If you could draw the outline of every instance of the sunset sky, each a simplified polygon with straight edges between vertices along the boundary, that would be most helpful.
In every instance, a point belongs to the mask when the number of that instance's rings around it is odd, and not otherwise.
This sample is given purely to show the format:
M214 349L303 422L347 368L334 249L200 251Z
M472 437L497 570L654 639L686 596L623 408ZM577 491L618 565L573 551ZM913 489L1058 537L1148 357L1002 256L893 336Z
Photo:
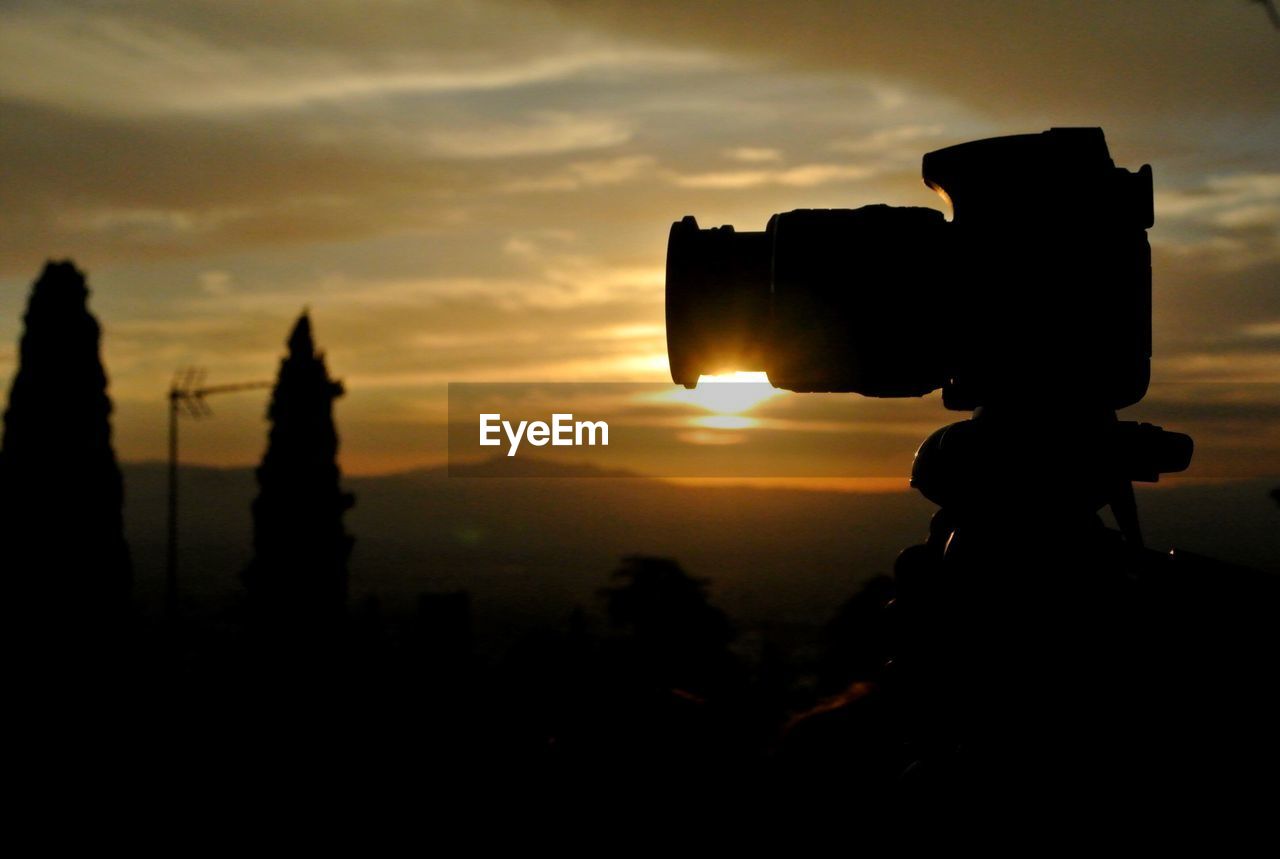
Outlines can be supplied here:
M1196 434L1207 473L1280 475L1280 34L1259 4L1238 0L870 3L563 0L86 2L0 0L0 369L7 390L28 289L46 258L72 257L88 274L116 408L115 449L127 461L164 456L164 391L176 367L207 366L210 384L273 378L292 319L307 305L332 371L350 390L337 409L346 471L377 472L441 461L446 382L664 381L663 272L667 227L683 215L760 230L774 211L876 203L940 206L918 175L923 152L968 139L1068 125L1102 125L1118 166L1155 169L1156 386L1136 414ZM770 412L900 434L906 457L927 428L953 419L936 400L902 404L788 395L768 400ZM214 418L185 431L187 461L226 464L256 461L265 441L262 391L213 400Z

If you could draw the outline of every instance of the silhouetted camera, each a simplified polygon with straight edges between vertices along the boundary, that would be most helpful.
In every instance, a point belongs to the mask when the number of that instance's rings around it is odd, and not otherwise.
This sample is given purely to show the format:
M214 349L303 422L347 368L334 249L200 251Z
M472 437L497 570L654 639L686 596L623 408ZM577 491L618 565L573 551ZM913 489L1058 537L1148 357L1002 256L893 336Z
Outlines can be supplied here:
M994 138L944 148L923 156L923 181L952 203L952 221L934 209L869 205L858 209L798 210L774 215L763 232L737 232L730 226L702 230L691 215L671 226L666 284L668 353L674 382L693 388L701 374L764 370L774 386L797 391L855 392L878 397L920 396L942 387L946 407L965 410L996 402L1066 402L1118 409L1140 401L1149 383L1151 343L1151 270L1146 230L1153 222L1152 177L1147 164L1135 173L1115 166L1100 128L1055 128L1042 133Z

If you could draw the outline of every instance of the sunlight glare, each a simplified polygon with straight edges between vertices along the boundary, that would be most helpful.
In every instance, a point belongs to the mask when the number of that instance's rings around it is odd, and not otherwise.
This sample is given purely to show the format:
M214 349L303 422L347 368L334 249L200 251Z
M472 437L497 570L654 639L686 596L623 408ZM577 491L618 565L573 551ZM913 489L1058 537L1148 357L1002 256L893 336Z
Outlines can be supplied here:
M699 378L698 386L694 389L678 389L671 392L670 399L702 408L719 415L738 415L753 408L761 403L780 395L785 392L771 386L764 372L738 372L729 374L712 376L704 375Z
M740 415L725 415L721 414L692 418L689 422L695 426L712 429L733 430L739 430L751 428L760 425L757 419Z

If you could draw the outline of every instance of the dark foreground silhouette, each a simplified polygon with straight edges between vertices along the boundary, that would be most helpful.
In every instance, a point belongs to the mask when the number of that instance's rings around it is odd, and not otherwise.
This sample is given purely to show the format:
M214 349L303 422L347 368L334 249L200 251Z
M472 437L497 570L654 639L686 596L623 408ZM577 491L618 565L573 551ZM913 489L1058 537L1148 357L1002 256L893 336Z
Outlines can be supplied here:
M700 808L690 797L713 796L820 826L886 826L885 809L930 822L961 811L978 829L998 829L1022 808L1078 820L1146 803L1171 808L1269 796L1265 775L1275 772L1280 591L1276 578L1191 555L1156 553L1104 526L1080 495L1109 473L1078 467L1044 491L1023 472L1047 437L995 428L995 454L972 448L954 472L945 453L927 453L916 483L942 505L925 543L903 552L892 575L874 579L838 611L818 640L779 623L742 626L714 603L711 579L693 578L672 558L626 557L596 596L555 622L510 638L466 591L422 594L409 616L347 599L346 564L351 545L341 517L352 501L339 486L331 402L338 393L303 316L290 338L270 413L273 423L254 507L255 552L242 600L226 610L206 607L193 595L183 612L160 620L130 606L120 515L120 481L109 446L108 401L83 279L72 267L50 266L35 287L0 460L10 587L6 596L10 762L26 787L60 796L70 780L125 778L191 800L265 793L351 798L392 792L408 800L482 781L481 810L642 792L650 805ZM943 435L938 450L972 443Z
M256 473L260 491L253 503L254 556L244 576L255 633L268 651L291 646L324 647L342 621L347 599L347 564L354 540L344 529L342 516L354 503L354 497L339 487L338 438L332 415L332 402L344 392L341 384L329 378L323 354L315 349L309 315L304 312L290 334L268 411L271 426L267 449Z
M18 671L46 653L64 651L71 661L111 658L106 650L121 632L115 627L125 620L130 595L131 565L122 527L122 478L112 449L106 374L99 356L100 328L86 307L89 293L83 274L70 262L49 262L31 289L14 377L4 417L3 443L0 447L0 549L6 584L3 625Z
M523 634L501 650L475 636L474 605L464 592L424 595L414 616L385 615L375 601L354 608L321 645L265 650L248 612L189 617L182 627L137 619L113 649L121 658L88 672L57 659L28 662L60 682L36 700L16 689L24 754L36 750L41 767L125 766L199 793L248 778L300 790L355 784L387 786L407 773L431 773L433 780L501 779L506 785L544 782L627 792L647 784L670 796L710 790L792 813L867 824L876 808L942 813L964 810L982 827L1030 802L1045 813L1089 816L1104 806L1246 799L1256 791L1254 774L1276 766L1276 582L1236 567L1150 556L1139 576L1114 579L1095 569L1080 581L932 580L933 567L907 554L893 578L875 579L838 612L820 641L797 646L781 628L745 642L705 588L667 558L627 558L596 603L567 614L561 623Z

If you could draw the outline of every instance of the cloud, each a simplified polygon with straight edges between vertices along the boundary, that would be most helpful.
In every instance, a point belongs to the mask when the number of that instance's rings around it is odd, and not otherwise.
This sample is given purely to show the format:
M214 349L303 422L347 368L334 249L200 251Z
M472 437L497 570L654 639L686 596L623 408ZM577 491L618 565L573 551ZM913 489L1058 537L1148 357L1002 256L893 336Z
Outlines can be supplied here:
M943 0L890 6L871 0L810 0L782 5L770 0L741 0L730 15L714 0L657 0L642 4L620 0L548 0L574 18L627 36L650 38L663 45L694 46L764 60L779 60L797 69L861 73L943 94L993 114L1050 115L1058 123L1108 124L1136 116L1179 117L1273 110L1280 60L1275 31L1253 4L1186 0L1150 0L1116 3L1105 0L1059 0L1023 4L990 0L956 3Z
M125 119L74 114L18 102L0 102L6 133L0 137L0 184L5 188L6 204L0 215L0 268L31 267L27 253L66 253L101 260L199 254L234 246L283 244L367 235L412 221L421 228L441 223L459 202L427 209L426 204L477 181L463 163L422 155L410 156L373 146L351 147L336 143L307 141L290 123L219 122L169 118Z
M871 130L855 138L833 141L828 148L833 152L852 153L865 157L887 158L906 153L911 160L917 160L920 152L936 147L936 142L947 133L942 124L909 124Z
M1159 217L1192 218L1220 217L1224 212L1255 206L1260 203L1269 205L1280 204L1280 172L1270 173L1239 173L1209 176L1190 189L1163 189L1157 199L1157 213Z
M627 47L565 28L543 10L516 11L480 1L411 5L330 3L219 4L224 10L242 6L242 14L211 17L194 3L77 3L19 4L5 13L5 26L0 29L0 96L108 115L247 113L301 108L315 103L376 99L409 94L451 94L511 89L627 70L679 70L706 64L705 55L656 47Z
M647 155L632 155L606 160L587 161L570 164L567 169L569 173L577 177L583 185L595 186L617 184L640 178L655 164L655 158Z
M118 440L129 456L158 440L154 404L175 366L207 363L224 379L274 372L288 324L309 303L333 368L352 384L341 415L359 425L417 420L447 379L663 379L662 272L667 227L682 215L758 228L777 210L879 203L938 205L918 175L922 152L967 139L1075 123L1104 125L1118 164L1154 163L1157 182L1155 246L1157 378L1251 380L1275 375L1280 280L1277 38L1244 2L894 4L801 0L788 6L745 0L733 6L689 0L650 3L464 0L419 3L364 0L67 3L7 2L0 11L0 184L5 196L0 225L0 355L11 355L27 287L46 255L71 255L88 268L119 403ZM842 398L860 419L917 439L939 421L940 408ZM261 451L255 422L251 448L227 448L222 460L249 460ZM786 398L815 412L820 398Z
M774 162L782 160L782 151L776 148L766 147L747 147L736 147L725 150L724 155L733 160L751 163L760 162Z
M535 229L521 232L508 238L502 245L503 253L523 259L533 261L545 259L549 255L548 246L552 245L558 250L575 240L576 236L572 231L553 229Z
M556 113L536 113L519 123L491 123L480 127L447 129L427 132L425 138L431 152L444 157L485 159L543 155L613 147L630 140L632 133L627 124L613 118L578 116Z
M636 181L652 173L656 161L652 156L636 154L613 158L573 162L558 170L542 175L528 176L502 183L499 190L506 193L554 192L577 191L581 189L622 184Z
M1280 320L1267 322L1250 324L1243 327L1242 332L1246 337L1259 339L1274 340L1280 340Z
M1185 188L1161 189L1156 195L1157 222L1170 230L1156 234L1160 241L1172 244L1172 251L1184 257L1194 256L1208 261L1219 270L1232 271L1250 268L1280 260L1280 172L1211 175Z
M740 190L772 185L796 188L807 188L843 182L864 180L876 174L873 169L865 166L830 164L808 164L788 168L723 171L694 174L672 174L671 179L678 187L713 190Z
M218 270L208 270L199 273L198 278L200 287L206 294L214 296L224 296L230 294L233 288L233 277L229 272Z

